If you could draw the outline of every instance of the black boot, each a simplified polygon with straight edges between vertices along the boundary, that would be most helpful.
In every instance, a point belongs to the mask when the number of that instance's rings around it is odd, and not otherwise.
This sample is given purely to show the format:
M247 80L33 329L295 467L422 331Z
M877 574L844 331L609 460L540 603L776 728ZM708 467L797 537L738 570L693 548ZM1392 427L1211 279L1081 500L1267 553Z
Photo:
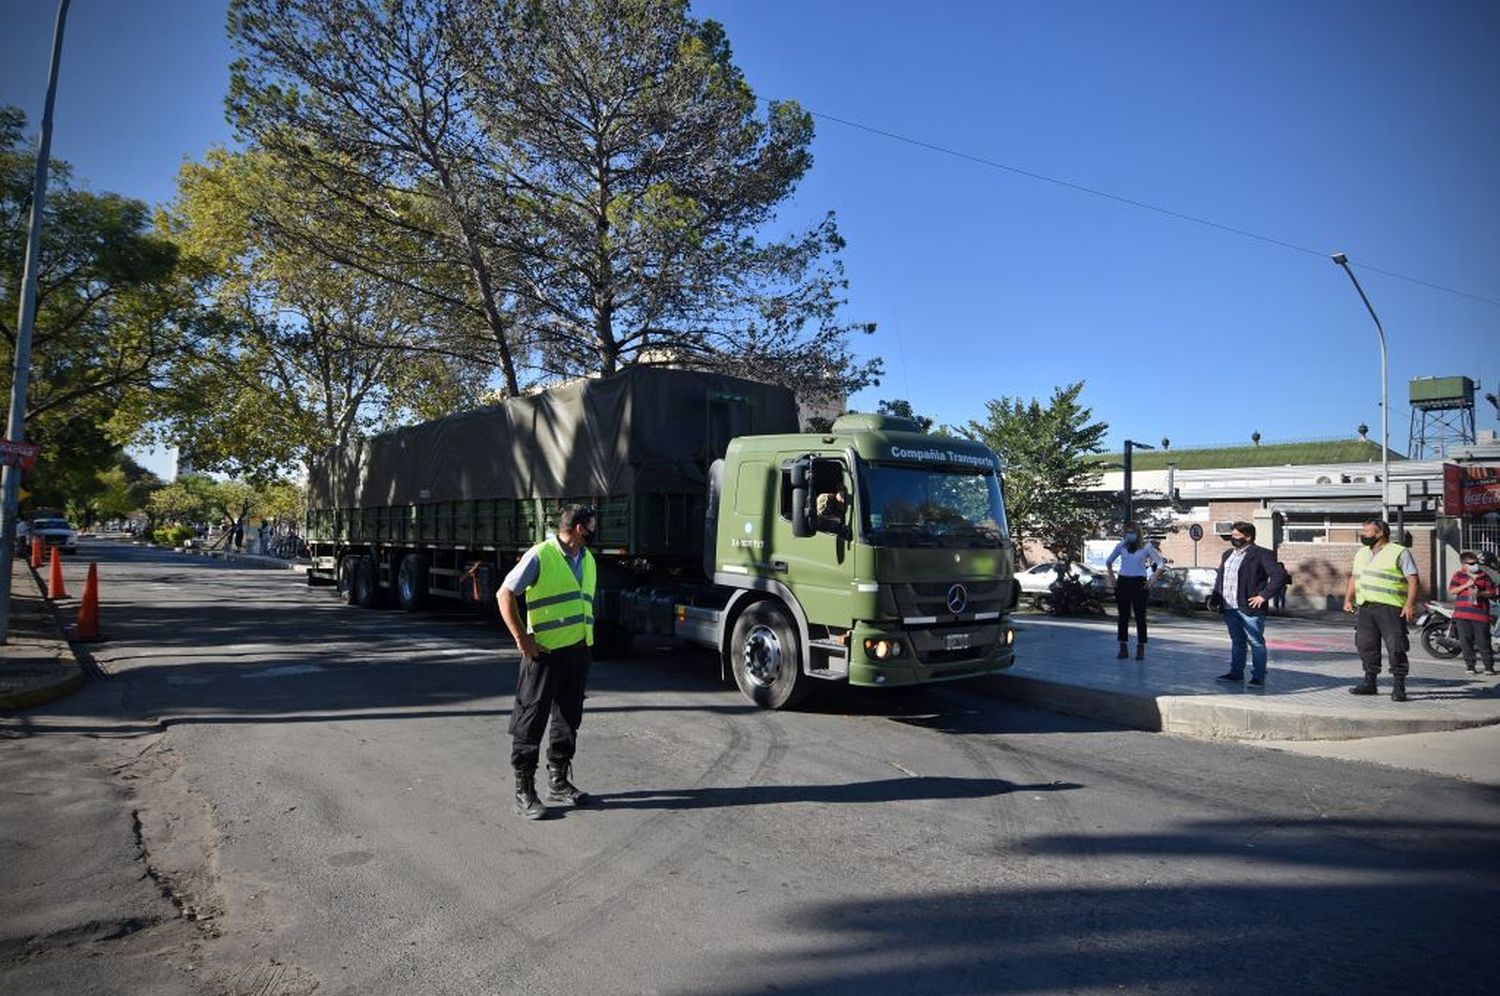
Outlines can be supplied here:
M1135 658L1137 660L1143 660L1145 657L1145 642L1138 642L1137 644Z
M1373 695L1377 694L1377 685L1375 675L1366 674L1361 684L1349 688L1349 693L1357 695Z
M1117 658L1122 659L1128 658L1128 642L1120 641Z
M1403 675L1402 677L1393 677L1393 685L1391 695L1391 700L1397 702L1403 702L1407 701L1406 687L1406 680Z
M570 782L570 773L571 765L568 761L558 764L548 764L547 768L549 775L547 797L549 802L562 803L578 806L588 805L590 798L588 794L580 790Z
M546 814L545 808L537 796L534 783L535 769L526 771L516 770L515 811L528 820L541 820Z

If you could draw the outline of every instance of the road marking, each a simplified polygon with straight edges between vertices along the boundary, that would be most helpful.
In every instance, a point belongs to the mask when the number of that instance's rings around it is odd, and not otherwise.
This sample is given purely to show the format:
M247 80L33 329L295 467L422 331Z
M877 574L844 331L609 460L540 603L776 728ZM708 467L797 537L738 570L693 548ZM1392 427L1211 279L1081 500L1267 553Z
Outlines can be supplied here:
M240 676L247 679L268 678L276 678L293 675L321 672L325 669L322 665L306 664L294 664L277 666L262 670L244 674Z

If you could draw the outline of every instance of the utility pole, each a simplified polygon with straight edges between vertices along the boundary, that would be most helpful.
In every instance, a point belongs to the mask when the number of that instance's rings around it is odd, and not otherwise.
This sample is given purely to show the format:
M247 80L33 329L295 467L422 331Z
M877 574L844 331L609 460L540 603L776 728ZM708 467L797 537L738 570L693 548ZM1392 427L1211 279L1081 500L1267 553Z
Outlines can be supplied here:
M19 305L12 386L6 440L24 442L24 424L29 382L31 345L35 318L41 230L45 205L53 114L64 29L69 0L59 0L49 71L48 83L41 126ZM7 464L3 469L3 492L0 496L0 644L8 642L11 590L21 469L18 464Z
M1132 449L1154 450L1156 446L1126 439L1124 443L1124 522L1133 522Z

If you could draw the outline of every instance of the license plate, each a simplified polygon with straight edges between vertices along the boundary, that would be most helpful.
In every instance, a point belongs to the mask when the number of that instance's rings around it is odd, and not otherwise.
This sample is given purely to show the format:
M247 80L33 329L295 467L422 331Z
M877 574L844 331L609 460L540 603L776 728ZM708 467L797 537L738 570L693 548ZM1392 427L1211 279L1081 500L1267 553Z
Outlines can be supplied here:
M947 650L961 650L970 648L970 634L964 633L959 634L945 634L944 639L944 648Z

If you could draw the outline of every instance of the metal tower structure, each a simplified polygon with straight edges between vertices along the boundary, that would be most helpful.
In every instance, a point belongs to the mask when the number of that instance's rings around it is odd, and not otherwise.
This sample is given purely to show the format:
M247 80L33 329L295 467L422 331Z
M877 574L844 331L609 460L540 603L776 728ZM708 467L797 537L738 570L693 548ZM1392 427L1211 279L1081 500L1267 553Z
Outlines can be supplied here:
M1421 377L1410 381L1411 424L1408 449L1408 459L1442 459L1451 447L1464 444L1473 445L1476 441L1476 425L1474 407L1476 383L1468 377L1454 376L1450 377Z

